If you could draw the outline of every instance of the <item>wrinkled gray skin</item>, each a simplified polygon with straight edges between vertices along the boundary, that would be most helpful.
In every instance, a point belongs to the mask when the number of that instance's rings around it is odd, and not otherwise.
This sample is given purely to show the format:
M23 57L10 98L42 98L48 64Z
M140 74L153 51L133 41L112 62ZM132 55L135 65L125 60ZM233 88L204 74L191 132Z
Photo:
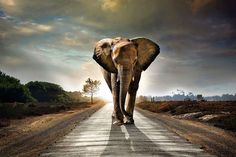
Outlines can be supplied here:
M132 39L122 38L119 37L114 39L109 38L98 41L95 46L93 58L102 68L103 75L110 89L113 96L114 109L113 114L114 121L113 124L120 125L124 123L127 124L134 124L133 114L136 96L142 71L146 70L148 67L154 60L159 53L159 46L151 40L144 38L136 38ZM125 101L127 103L125 106Z

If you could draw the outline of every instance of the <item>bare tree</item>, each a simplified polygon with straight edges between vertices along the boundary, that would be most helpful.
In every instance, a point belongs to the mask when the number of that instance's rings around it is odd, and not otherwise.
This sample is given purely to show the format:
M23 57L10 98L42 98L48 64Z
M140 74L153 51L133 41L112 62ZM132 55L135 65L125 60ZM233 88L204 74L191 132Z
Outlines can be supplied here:
M85 83L83 87L83 92L89 95L90 95L91 101L91 105L93 102L93 97L95 93L99 90L99 85L101 84L100 81L96 80L91 80L93 79L89 78L85 81Z

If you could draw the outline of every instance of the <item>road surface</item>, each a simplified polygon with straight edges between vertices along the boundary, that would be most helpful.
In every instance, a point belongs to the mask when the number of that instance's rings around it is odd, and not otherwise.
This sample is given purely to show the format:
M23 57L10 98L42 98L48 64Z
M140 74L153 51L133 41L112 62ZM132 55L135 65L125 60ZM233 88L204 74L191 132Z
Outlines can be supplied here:
M136 110L134 115L135 125L128 125L116 126L112 125L111 115L113 106L111 104L107 104L99 110L86 120L84 121L68 134L49 147L40 154L41 157L53 157L94 156L149 156L172 157L174 156L179 157L189 157L193 156L202 157L208 157L212 156L201 150L199 145L194 145L190 143L173 132L170 131L160 124L149 119L144 116L138 111Z

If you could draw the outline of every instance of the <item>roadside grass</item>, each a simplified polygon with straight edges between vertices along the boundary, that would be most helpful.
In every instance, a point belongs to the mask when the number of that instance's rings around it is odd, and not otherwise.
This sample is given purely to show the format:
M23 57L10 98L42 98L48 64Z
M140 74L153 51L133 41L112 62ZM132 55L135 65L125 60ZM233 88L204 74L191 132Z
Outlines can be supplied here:
M69 110L78 108L82 109L84 108L88 108L92 106L102 102L103 101L98 99L96 100L95 100L94 104L92 104L89 102L88 101L80 102L61 103L57 102L40 102L20 103L17 102L13 103L0 103L0 127L5 127L10 125L10 120L13 119L22 119L26 117L33 116L40 116L45 114L49 114L63 112Z
M223 129L230 130L236 132L236 101L159 101L155 102L145 102L137 103L136 106L142 109L157 113L165 113L169 114L174 117L185 119L187 116L185 115L194 115L194 113L200 113L196 116L188 116L188 119L194 120L210 124Z

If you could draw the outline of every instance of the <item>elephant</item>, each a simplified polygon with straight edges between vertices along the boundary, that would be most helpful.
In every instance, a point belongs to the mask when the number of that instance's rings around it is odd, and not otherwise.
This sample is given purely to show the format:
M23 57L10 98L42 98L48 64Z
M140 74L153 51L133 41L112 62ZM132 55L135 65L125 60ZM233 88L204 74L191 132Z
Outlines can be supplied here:
M112 115L113 120L113 124L117 125L130 124L134 124L133 114L134 110L136 95L138 89L142 71L145 71L149 66L155 59L160 52L159 46L154 42L147 38L139 37L131 39L119 37L115 38L106 38L99 41L95 45L93 58L101 67L104 78L112 94L113 99L114 109ZM125 105L126 101L128 103Z

